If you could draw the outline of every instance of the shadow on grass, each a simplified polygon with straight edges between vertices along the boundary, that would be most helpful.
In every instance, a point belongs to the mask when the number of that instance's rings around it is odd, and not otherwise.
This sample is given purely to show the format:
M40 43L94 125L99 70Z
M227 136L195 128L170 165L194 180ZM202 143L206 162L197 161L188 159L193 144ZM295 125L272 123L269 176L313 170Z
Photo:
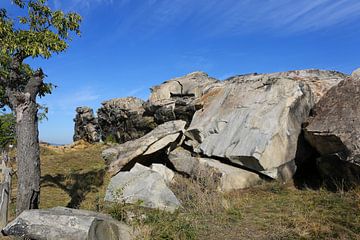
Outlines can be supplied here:
M48 186L61 188L63 190L69 195L71 199L67 206L71 208L79 208L80 205L85 198L87 194L91 192L98 191L97 189L103 184L104 180L105 172L104 168L99 170L95 170L83 173L71 173L66 175L62 174L50 175L46 175L41 178L41 186L44 187Z

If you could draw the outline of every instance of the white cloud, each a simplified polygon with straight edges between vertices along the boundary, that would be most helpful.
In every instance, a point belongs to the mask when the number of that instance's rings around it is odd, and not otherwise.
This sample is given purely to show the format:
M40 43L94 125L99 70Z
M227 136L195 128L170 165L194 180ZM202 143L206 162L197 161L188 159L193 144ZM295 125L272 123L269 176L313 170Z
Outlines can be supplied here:
M240 34L244 32L255 31L276 31L289 33L293 33L315 31L331 27L349 21L355 20L360 18L360 1L356 0L275 0L225 0L221 1L213 0L148 0L143 3L127 9L128 13L126 18L122 18L121 29L137 29L155 32L167 27L177 27L186 21L201 32L208 33L213 35L222 34ZM122 7L126 7L126 5L122 0Z

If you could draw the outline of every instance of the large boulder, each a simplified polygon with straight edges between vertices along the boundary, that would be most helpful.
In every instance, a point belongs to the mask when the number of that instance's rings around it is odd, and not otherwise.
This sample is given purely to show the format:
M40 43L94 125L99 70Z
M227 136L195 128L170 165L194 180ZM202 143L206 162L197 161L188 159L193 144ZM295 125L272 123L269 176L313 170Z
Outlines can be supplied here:
M172 191L168 188L162 175L151 169L140 164L136 163L134 167L128 172L120 172L111 178L111 180L106 192L105 201L110 202L131 203L135 204L137 203L145 207L163 210L172 212L180 206L180 203Z
M202 178L207 178L214 181L211 182L216 185L220 191L229 192L229 191L247 188L255 185L261 182L261 179L259 175L255 173L236 167L226 164L214 159L206 158L195 157L188 151L180 147L178 147L169 154L169 159L170 161L178 172L183 173L192 178L202 181Z
M127 141L139 138L143 136L150 131L155 128L157 124L154 122L154 118L150 116L143 116L145 110L143 106L144 101L138 98L132 97L125 98L118 98L103 102L101 108L99 108L97 112L99 125L101 129L102 137L102 141L111 140L119 143L123 143Z
M133 239L133 233L130 227L120 222L116 221L107 215L88 211L87 211L59 207L45 210L28 210L24 211L14 220L7 225L2 231L5 235L10 236L24 237L28 239L47 240L101 240L105 239L110 240L128 240Z
M150 132L144 136L138 139L126 142L122 144L108 149L103 151L102 155L109 165L109 172L114 175L124 168L127 165L129 170L136 162L146 162L151 163L151 155L159 153L162 151L175 147L180 141L185 128L186 122L181 120L174 121L170 121L160 125Z
M189 125L196 110L201 109L201 103L197 100L203 95L203 91L209 86L217 82L217 80L208 76L206 73L200 72L195 72L184 76L166 81L160 85L151 88L151 94L148 102L144 104L146 111L146 115L154 116L156 123L161 124L168 121L175 120L184 120Z
M201 97L205 88L210 85L217 82L217 80L208 76L205 72L194 72L184 76L169 80L160 85L151 88L151 94L149 100L151 103L155 103L159 101L171 99L175 97L193 97L197 98Z
M305 129L305 137L312 147L314 147L321 157L318 161L321 171L330 174L331 170L335 176L336 171L346 172L345 170L341 170L342 166L346 166L346 163L340 163L340 161L344 161L354 166L348 165L352 173L360 177L360 88L360 78L350 77L339 84L335 87L328 91L326 95L318 102L314 108L311 115L308 120L307 126ZM334 159L338 159L339 164L336 164ZM332 162L332 165L326 163ZM330 166L332 166L330 171Z
M74 120L75 124L75 132L73 138L74 141L84 140L91 143L99 142L100 140L100 131L98 123L96 117L95 117L92 109L88 107L78 107L76 110L77 114Z
M194 151L207 156L227 159L235 163L265 174L273 178L280 178L284 180L291 178L296 168L294 160L296 154L298 138L301 131L301 125L306 119L312 107L331 87L337 85L346 75L332 71L306 70L269 74L252 74L233 77L221 83L214 84L207 89L201 99L204 105L202 109L196 112L186 134L189 139L186 143L194 148Z

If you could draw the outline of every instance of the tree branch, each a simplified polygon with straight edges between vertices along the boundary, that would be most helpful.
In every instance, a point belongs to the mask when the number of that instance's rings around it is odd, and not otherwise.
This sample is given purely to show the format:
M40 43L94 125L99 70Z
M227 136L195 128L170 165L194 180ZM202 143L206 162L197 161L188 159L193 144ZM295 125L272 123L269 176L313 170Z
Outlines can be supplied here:
M40 88L43 84L43 79L45 78L45 74L43 72L41 68L39 68L33 75L28 82L25 87L25 93L29 93L32 100L35 100L38 93L39 93L40 89Z

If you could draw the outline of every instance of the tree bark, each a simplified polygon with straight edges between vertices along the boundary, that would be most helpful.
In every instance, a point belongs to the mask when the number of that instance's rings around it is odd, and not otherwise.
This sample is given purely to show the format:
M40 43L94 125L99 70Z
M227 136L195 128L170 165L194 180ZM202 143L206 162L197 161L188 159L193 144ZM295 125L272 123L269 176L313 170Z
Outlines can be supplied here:
M19 215L23 211L29 209L37 209L39 205L40 185L40 153L38 135L38 121L37 117L38 107L34 100L30 98L15 107L17 125L16 123L17 154L17 170L18 182L16 208L16 215Z

